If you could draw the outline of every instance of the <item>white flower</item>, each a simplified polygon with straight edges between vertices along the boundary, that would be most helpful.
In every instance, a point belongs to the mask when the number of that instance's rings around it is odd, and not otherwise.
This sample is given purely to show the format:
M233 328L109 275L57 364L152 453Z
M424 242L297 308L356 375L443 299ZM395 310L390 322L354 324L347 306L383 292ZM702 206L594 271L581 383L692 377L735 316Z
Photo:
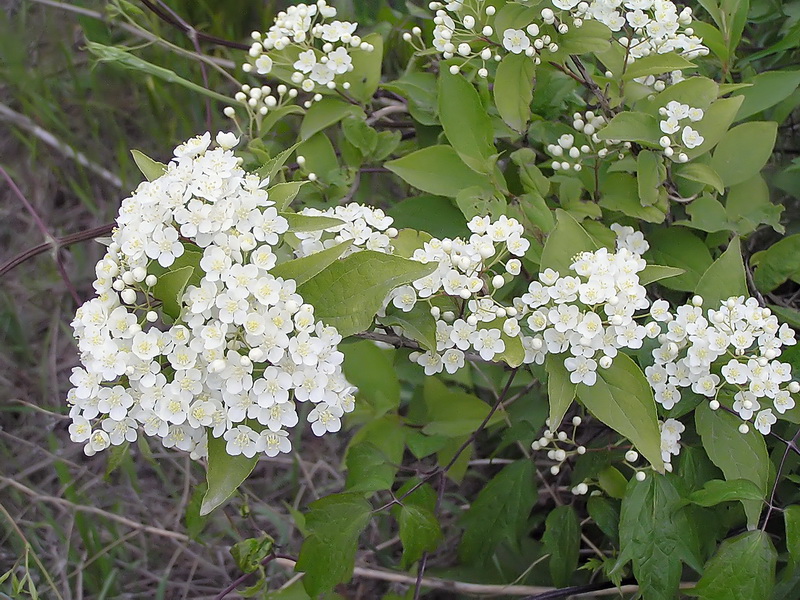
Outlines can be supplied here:
M259 74L266 74L270 73L273 67L273 61L267 54L263 54L257 58L255 62L256 69Z
M302 73L309 73L316 64L317 64L316 55L313 49L309 49L299 54L297 59L293 65L294 69Z
M777 419L772 412L772 410L768 408L759 412L754 421L755 428L764 435L769 435L772 426L776 423Z
M686 147L686 148L691 149L700 146L704 142L704 138L695 130L688 126L684 127L681 135L683 143Z
M497 329L481 329L473 334L472 342L473 346L484 360L492 360L495 354L499 354L505 351L505 344L501 338L501 331Z
M597 376L596 372L597 364L595 360L582 356L565 358L564 365L570 373L570 381L575 384L583 383L588 386L592 386L596 382Z
M532 43L523 30L513 29L509 29L504 30L502 44L505 49L515 54L519 54L525 51Z

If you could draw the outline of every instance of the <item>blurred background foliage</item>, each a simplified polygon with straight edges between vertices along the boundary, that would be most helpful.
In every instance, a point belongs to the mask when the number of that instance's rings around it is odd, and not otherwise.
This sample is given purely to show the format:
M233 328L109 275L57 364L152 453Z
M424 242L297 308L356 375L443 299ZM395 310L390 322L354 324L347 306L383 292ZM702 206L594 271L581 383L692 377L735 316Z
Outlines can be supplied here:
M312 498L340 488L344 480L335 457L342 456L345 436L310 441L302 450L303 461L288 458L262 462L234 506L204 522L197 514L204 472L186 457L141 442L131 454L113 454L86 460L79 445L69 443L64 416L68 374L77 361L69 325L75 306L49 250L18 266L0 281L0 575L13 570L18 588L50 598L213 598L238 573L227 548L268 528L282 546L297 545L297 533L289 522L290 514ZM193 82L203 81L199 63L186 54L195 50L189 37L155 17L136 1L118 0L0 0L0 161L56 238L112 222L121 198L141 179L128 150L134 147L162 161L177 142L206 129L205 105L194 92L151 75L100 62L86 48L87 41L130 47L141 58ZM721 66L735 83L764 71L800 65L800 1L753 0L737 63ZM285 2L240 0L166 0L171 9L204 34L245 44L252 29L264 29ZM775 200L786 207L783 218L787 234L800 232L798 205L800 195L800 90L795 90L768 112L781 123L778 145L769 173ZM349 0L335 3L342 17L358 21L366 30L379 31L388 42L384 63L386 80L399 76L411 55L398 33L419 20L421 6L396 0ZM0 191L0 263L44 241L31 216L4 184ZM61 253L79 296L90 297L93 266L101 254L100 245L84 240ZM240 62L240 51L203 40L202 51L227 67ZM236 88L215 69L208 69L209 88L231 96ZM774 243L778 235L766 226L752 236L750 253ZM212 100L212 131L229 127L220 103ZM689 3L702 19L705 0ZM798 288L794 282L780 292L792 298ZM377 597L362 582L359 597ZM550 102L557 113L560 94L554 89ZM390 205L388 194L372 203Z

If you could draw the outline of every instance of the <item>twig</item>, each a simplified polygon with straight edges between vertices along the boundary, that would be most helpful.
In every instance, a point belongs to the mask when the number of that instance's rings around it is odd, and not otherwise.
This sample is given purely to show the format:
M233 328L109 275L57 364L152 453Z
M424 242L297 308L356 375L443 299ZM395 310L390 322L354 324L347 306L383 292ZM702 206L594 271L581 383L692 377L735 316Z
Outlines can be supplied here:
M161 19L167 23L181 30L185 33L189 34L189 30L194 30L198 39L217 45L243 50L249 50L249 45L221 38L195 30L182 19L177 20L172 16L162 11L159 7L154 5L150 0L141 0L144 5ZM169 13L176 15L170 9ZM158 3L163 7L163 3Z
M775 508L775 499L777 488L781 478L785 464L789 454L792 449L797 450L797 441L800 436L800 430L799 428L790 441L786 442L786 446L778 467L774 484L773 483L768 505L768 510L763 522L761 530L765 531L771 516Z
M226 597L229 593L233 591L240 585L258 571L251 571L243 574L233 581L214 598L214 600L221 600ZM276 554L271 554L261 561L261 566L265 566L277 558ZM288 558L283 560L289 560Z
M123 184L120 178L103 167L92 161L82 153L75 150L67 144L61 141L49 132L36 124L26 116L13 110L4 104L0 104L0 119L11 123L24 130L67 157L74 160L106 181L117 188L122 189Z
M23 204L33 219L37 227L40 231L45 239L53 248L54 259L58 270L66 286L77 305L81 305L82 302L65 269L59 248L55 245L53 237L48 228L33 206L27 199L4 168L0 165L0 175L7 181L13 192Z
M608 99L601 89L588 72L578 56L574 55L569 55L583 81L583 85L595 96L605 116L609 119L614 117L615 113L609 104Z
M24 262L42 253L55 247L60 248L66 247L76 243L91 240L111 233L116 223L111 223L87 230L67 235L60 238L53 238L50 242L46 242L33 247L19 254L0 266L0 278Z

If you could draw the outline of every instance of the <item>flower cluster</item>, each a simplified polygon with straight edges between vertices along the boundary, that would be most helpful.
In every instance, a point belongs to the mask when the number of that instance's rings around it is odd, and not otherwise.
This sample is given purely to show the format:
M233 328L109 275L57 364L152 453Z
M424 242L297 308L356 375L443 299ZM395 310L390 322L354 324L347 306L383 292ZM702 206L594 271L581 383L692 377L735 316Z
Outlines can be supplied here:
M720 399L733 401L732 408L744 421L753 420L757 430L766 435L777 420L772 409L782 414L796 406L791 394L800 392L800 384L792 380L791 365L777 360L783 346L796 344L794 331L786 324L781 325L768 308L760 307L755 298L731 297L716 310L708 309L707 318L703 315L702 298L695 296L690 303L680 307L672 314L666 301L658 300L651 306L651 315L659 326L660 345L653 353L654 364L644 371L655 392L655 400L669 410L681 400L681 388L689 388L696 394L708 398L712 409L720 408ZM749 427L744 423L741 428L745 434Z
M397 235L397 229L391 227L393 220L381 210L355 203L351 203L343 206L338 206L324 210L309 208L303 209L300 214L311 216L329 217L340 220L343 224L330 226L322 230L295 233L301 242L295 252L300 256L306 256L351 240L351 245L342 257L363 249L386 253L392 252L391 239Z
M555 144L546 145L546 150L554 159L551 166L556 171L582 170L582 161L590 158L603 159L611 154L622 159L631 146L631 142L622 142L618 140L601 140L597 133L607 125L605 117L592 111L587 111L583 113L577 112L573 114L573 121L572 125L575 130L575 134L562 134Z
M618 40L626 50L628 62L655 53L677 52L690 59L708 54L708 50L690 27L692 20L692 9L686 6L678 13L678 7L669 0L585 0L553 0L553 5L557 8L568 12L574 21L595 20L604 24L613 32L631 32L630 37L622 37Z
M704 137L689 124L700 122L704 116L704 111L699 108L694 108L673 100L658 110L662 118L659 124L661 130L665 135L661 137L659 142L665 156L683 164L689 161L689 156L683 151L693 149L701 145L704 141Z
M521 29L509 28L497 31L494 26L497 9L489 4L479 11L464 5L463 1L459 0L445 3L435 1L429 3L429 8L435 12L433 38L433 46L445 59L462 58L460 64L451 66L450 71L455 74L466 65L474 61L481 64L477 71L478 76L486 78L489 73L488 62L501 60L503 51L512 54L523 54L529 57L538 65L541 61L540 56L546 52L557 52L559 48L556 38L570 29L566 23L557 23L554 17L541 23L532 22L515 24ZM416 46L416 40L420 39L420 31L416 28L404 35L404 39ZM547 9L552 17L554 11Z
M298 4L278 13L272 26L264 33L256 31L252 33L253 42L248 52L252 62L245 63L243 67L246 72L254 71L260 75L270 74L276 65L291 70L291 81L306 93L321 89L334 89L342 76L353 70L351 51L356 48L370 53L374 47L356 34L357 23L331 19L337 16L337 9L327 4L326 0L319 0L311 4ZM342 88L349 89L349 83L342 82Z
M538 451L548 448L547 455L548 459L556 463L549 468L552 475L558 475L564 462L570 457L576 455L582 455L586 453L586 448L575 441L577 428L582 422L581 416L576 416L571 419L571 423L573 427L572 435L570 436L564 431L554 431L549 429L552 425L550 419L546 419L546 424L548 428L543 431L543 436L539 439L534 441L531 445L532 450ZM572 491L577 495L585 494L588 488L585 484L579 485ZM571 446L575 449L563 449L560 445Z
M684 431L685 427L680 421L671 418L659 423L661 442L661 455L664 462L666 470L672 472L672 467L671 462L672 456L677 456L680 452L680 443L681 435Z
M252 457L260 451L270 456L292 449L286 429L298 424L298 402L313 405L306 417L316 435L339 430L341 415L353 409L354 391L342 375L338 331L314 319L314 307L303 302L294 281L269 274L277 261L275 250L289 225L269 200L268 182L245 172L230 149L239 142L231 133L217 135L218 148L211 149L209 133L181 144L161 177L141 184L122 204L107 253L97 265L96 297L79 308L73 324L83 365L74 369L70 380L74 387L69 394L72 440L85 443L86 455L135 439L139 430L162 439L163 446L189 451L195 459L206 455L208 435L224 438L228 454Z

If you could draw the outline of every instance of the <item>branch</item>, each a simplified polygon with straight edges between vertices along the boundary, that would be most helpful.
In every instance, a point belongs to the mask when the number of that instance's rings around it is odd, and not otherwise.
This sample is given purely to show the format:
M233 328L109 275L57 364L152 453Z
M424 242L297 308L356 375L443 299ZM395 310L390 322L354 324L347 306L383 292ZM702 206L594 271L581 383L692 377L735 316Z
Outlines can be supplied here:
M249 45L221 38L201 32L196 30L179 17L171 10L169 10L170 15L148 0L141 0L144 5L152 12L165 22L191 36L192 30L199 40L206 41L213 44L242 50L249 50ZM159 2L163 7L163 3Z

